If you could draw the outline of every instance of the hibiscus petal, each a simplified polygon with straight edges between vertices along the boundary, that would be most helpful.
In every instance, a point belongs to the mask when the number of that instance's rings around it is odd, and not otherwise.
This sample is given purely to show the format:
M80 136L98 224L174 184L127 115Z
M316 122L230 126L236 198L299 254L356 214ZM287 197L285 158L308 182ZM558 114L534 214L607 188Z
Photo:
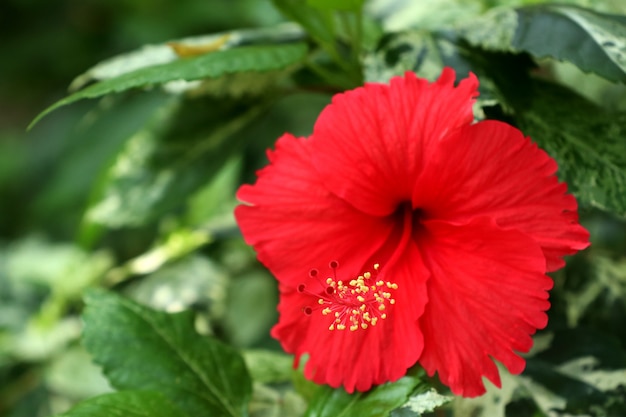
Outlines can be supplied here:
M303 307L316 305L316 298L301 293L289 286L281 285L280 314L279 322L272 330L272 336L279 339L285 351L296 355L296 364L304 353L309 355L304 371L306 377L318 383L328 384L334 387L343 386L348 392L368 390L373 385L396 380L405 375L408 368L415 364L422 351L423 339L417 320L423 312L427 299L424 282L428 279L428 271L421 260L421 256L414 243L410 241L403 255L387 270L383 267L379 278L398 284L398 289L393 292L395 303L386 309L387 317L378 321L378 325L356 330L329 330L333 317L322 315L318 309L308 316L303 313Z
M363 212L381 216L391 214L401 202L410 200L415 181L425 161L429 159L437 143L448 131L472 122L472 109L473 97L477 95L478 82L472 73L455 88L453 84L455 77L453 70L446 68L437 82L431 83L409 72L403 77L392 77L390 85L372 84L334 96L332 103L323 110L315 124L312 143L314 164L328 189Z
M429 302L420 322L424 336L424 350L419 362L430 375L438 372L440 380L456 394L471 397L486 392L481 378L485 376L495 384L500 385L499 375L492 358L501 362L513 373L517 374L523 371L526 362L514 352L527 352L532 346L532 334L547 324L548 291L552 286L552 280L544 275L545 261L540 247L525 234L514 230L504 230L491 219L481 218L462 225L433 220L423 222L425 228L417 239L426 265L431 273L428 289Z
M423 174L416 183L413 194L413 206L421 208L425 217L462 223L473 217L487 216L495 219L502 228L519 230L529 235L542 247L549 272L564 266L562 256L572 254L588 246L589 233L578 223L576 199L567 193L566 184L559 182L556 176L557 164L553 159L522 134L518 129L497 121L485 121L453 131L440 142Z
M289 283L294 287L306 279L309 269L323 267L333 260L339 261L345 274L359 274L371 255L383 245L393 231L394 225L391 220L372 217L356 210L328 191L320 181L319 176L311 165L310 141L286 134L277 141L275 151L267 153L271 164L260 171L256 185L244 185L239 189L237 197L248 204L236 207L235 216L247 243L254 246L260 261L269 268L278 280Z

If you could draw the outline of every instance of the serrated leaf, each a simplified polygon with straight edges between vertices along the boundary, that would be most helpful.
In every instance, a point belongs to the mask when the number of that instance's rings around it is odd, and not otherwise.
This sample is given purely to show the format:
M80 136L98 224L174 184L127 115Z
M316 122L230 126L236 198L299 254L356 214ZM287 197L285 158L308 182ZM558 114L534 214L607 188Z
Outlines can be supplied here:
M310 402L304 417L345 417L354 416L387 417L391 411L403 405L416 387L421 381L418 377L406 376L395 382L381 385L374 388L366 393L360 393L348 394L343 388L333 389L327 386L321 386Z
M521 130L528 135L553 157L558 161L560 178L568 183L569 190L577 196L580 205L595 207L626 218L626 142L624 138L626 134L626 114L610 114L600 109L568 90L553 84L537 82L533 91L531 108L520 113L518 121Z
M114 78L141 68L167 63L177 60L181 55L176 53L176 49L202 51L206 52L224 49L229 49L244 45L293 42L304 38L304 33L298 25L291 23L283 23L274 27L231 31L183 38L161 44L151 45L146 45L137 50L121 54L105 60L91 68L74 79L70 86L70 91L75 91L85 86L91 82Z
M357 11L361 9L365 0L307 0L307 4L321 10L332 10L353 11Z
M463 26L461 33L471 44L490 50L508 52L527 52L537 58L551 57L559 60L571 62L586 72L593 72L607 79L614 81L626 82L626 17L622 16L595 12L591 10L569 5L543 4L512 9L495 9L481 18L476 19Z
M251 382L242 357L233 349L214 339L200 336L195 331L193 325L193 315L189 312L170 314L154 311L112 293L94 289L86 294L84 343L113 386L121 390L155 390L163 393L176 405L190 416L206 415L240 417L247 415L247 405L251 395Z
M70 410L56 417L188 417L161 393L149 391L124 391L99 396L84 401L75 406Z
M216 78L229 74L252 71L259 72L282 69L294 64L303 60L307 51L307 46L303 43L288 43L277 45L261 45L245 46L213 52L193 57L180 59L170 62L141 68L122 74L117 77L104 80L83 89L61 100L49 107L37 116L30 126L31 127L47 114L58 108L86 98L93 98L113 93L117 93L134 88L152 86L180 80L189 81Z

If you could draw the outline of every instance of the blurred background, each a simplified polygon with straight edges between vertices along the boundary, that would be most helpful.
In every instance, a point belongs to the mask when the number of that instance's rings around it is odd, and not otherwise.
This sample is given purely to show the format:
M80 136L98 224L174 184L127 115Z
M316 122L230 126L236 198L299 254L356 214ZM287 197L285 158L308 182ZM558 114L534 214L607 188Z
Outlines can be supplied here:
M276 292L274 280L256 263L252 250L242 243L231 213L236 203L234 193L241 181L251 182L254 171L265 163L264 152L285 131L307 136L319 111L330 99L330 93L307 91L293 93L273 103L261 119L237 133L245 145L192 162L200 167L191 181L200 184L180 202L176 193L167 198L157 187L126 203L105 198L117 186L127 197L144 184L158 184L160 172L167 172L169 157L210 130L220 121L244 112L240 102L211 98L196 100L187 112L170 112L171 97L157 90L84 101L59 109L27 132L26 127L39 112L65 96L72 80L97 63L114 55L174 39L237 29L269 26L285 20L268 0L2 0L0 8L0 417L43 417L66 411L74 402L111 390L80 344L81 294L90 286L108 286L146 304L171 312L191 308L198 312L197 328L243 348L279 348L267 333L276 319ZM556 327L584 326L588 345L608 336L602 355L625 354L626 228L624 221L596 210L582 210L583 224L591 230L595 257L593 267L584 254L558 275L551 322ZM503 3L534 3L520 2L441 0L428 7L440 7L440 21L431 20L425 6L415 6L410 14L402 10L407 1L372 1L372 10L385 18L387 29L401 29L413 25L441 25ZM135 134L167 117L176 117L176 129L163 153L150 160L155 164L111 180L120 164L138 165L146 148L128 149L128 140L143 140ZM581 86L582 94L613 111L626 109L625 89L552 62L563 83ZM622 1L580 2L608 11L626 13ZM122 211L115 204L129 204L130 210Z

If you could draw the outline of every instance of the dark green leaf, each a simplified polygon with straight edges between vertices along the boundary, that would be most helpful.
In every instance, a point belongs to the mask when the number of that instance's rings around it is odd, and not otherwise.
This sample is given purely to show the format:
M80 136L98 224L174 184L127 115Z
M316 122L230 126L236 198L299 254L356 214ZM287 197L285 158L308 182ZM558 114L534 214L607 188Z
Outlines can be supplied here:
M332 15L325 11L319 10L310 6L307 0L272 0L274 4L286 17L302 26L308 33L308 34L320 44L325 45L331 45L335 42L334 35L334 25Z
M80 403L67 412L60 415L57 417L189 417L175 406L163 395L157 392L147 391L123 391L94 397Z
M247 415L247 406L251 393L251 382L243 360L236 351L214 339L200 336L194 331L192 313L168 314L152 310L109 292L92 290L86 297L84 343L93 356L96 363L100 364L112 385L121 390L155 390L163 393L182 410L192 416L208 415L238 417Z
M460 33L472 44L489 50L515 52L527 52L537 58L549 57L564 61L572 62L585 72L593 72L607 79L626 83L626 17L601 13L574 6L545 4L511 9L497 9L490 13L465 25Z
M565 88L550 84L538 82L533 91L531 108L520 114L519 123L521 129L557 160L559 167L559 176L568 183L570 191L576 195L582 205L596 207L626 218L626 140L626 114L610 114L598 108Z
M420 382L418 377L407 376L393 383L388 383L376 387L366 393L360 393L348 394L343 388L335 389L325 386L321 387L310 402L305 417L345 417L354 416L387 417L391 411L405 404L413 391Z
M180 59L167 63L141 68L131 72L125 73L117 77L104 80L77 92L61 100L42 112L30 125L37 123L43 116L60 107L87 98L93 98L134 88L151 86L179 80L191 81L209 78L216 78L229 74L244 72L260 72L285 68L303 60L307 51L306 45L302 43L290 43L292 44L246 46L203 54L198 56Z
M354 11L358 11L363 7L364 0L306 0L309 5L322 10L333 10Z

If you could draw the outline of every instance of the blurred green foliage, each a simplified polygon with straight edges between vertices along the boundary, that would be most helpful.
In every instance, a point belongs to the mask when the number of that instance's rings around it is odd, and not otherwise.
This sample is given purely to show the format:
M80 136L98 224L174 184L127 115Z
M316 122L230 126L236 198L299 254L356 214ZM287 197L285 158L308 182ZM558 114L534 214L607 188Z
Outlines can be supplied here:
M593 247L571 260L565 269L556 273L549 327L537 335L526 373L516 378L503 371L504 388L477 399L453 401L437 415L497 417L571 415L622 416L626 406L626 182L624 120L626 89L604 78L624 81L624 57L593 30L573 28L569 5L551 8L536 1L439 0L431 3L408 0L373 0L365 2L366 18L361 22L349 13L362 7L362 1L275 0L83 1L4 0L0 5L0 248L0 417L43 417L65 412L79 401L108 393L81 404L74 415L97 415L102 409L125 401L129 415L175 415L184 399L137 391L110 392L114 389L141 389L142 383L104 377L90 355L110 373L119 372L126 348L121 341L109 345L107 313L139 311L146 321L164 321L173 335L179 327L187 332L176 351L185 356L192 322L208 349L224 349L238 368L240 356L222 341L241 351L253 382L249 410L253 416L316 416L371 411L398 416L418 416L450 400L429 387L418 373L359 398L306 382L268 334L276 318L277 292L273 278L255 262L252 250L243 244L232 216L237 186L253 180L255 170L265 164L264 152L285 131L308 136L316 117L334 92L368 81L383 81L408 69L433 78L444 64L481 77L480 116L518 123L559 161L562 175L581 203L582 223L591 231ZM149 67L168 41L228 32L226 55L237 59L219 67L210 82L167 84L167 88L142 88L108 96L121 85L108 58L133 51ZM515 38L514 24L522 15L528 32L539 33L556 21L577 41L594 38L592 56L567 55L561 43ZM563 2L619 15L597 24L623 43L626 7L621 0ZM67 87L77 75L97 100L84 100L59 108L26 132L26 127L43 109L67 96ZM110 288L110 293L90 292L91 310L86 314L89 355L79 340L84 292L93 287ZM171 80L167 62L161 72L147 68L148 79L121 75L139 88ZM250 63L271 72L242 71L241 50L261 52ZM261 38L289 59L282 63L251 43ZM217 53L172 63L187 72L186 63L222 57ZM139 336L147 329L139 324L133 328L116 327ZM299 54L294 42L307 42L309 55ZM235 396L228 399L244 410L246 401ZM585 11L580 14L597 23L598 15ZM274 26L291 19L303 26ZM535 8L490 10L503 5ZM336 20L331 8L342 9ZM198 353L198 362L212 360Z

